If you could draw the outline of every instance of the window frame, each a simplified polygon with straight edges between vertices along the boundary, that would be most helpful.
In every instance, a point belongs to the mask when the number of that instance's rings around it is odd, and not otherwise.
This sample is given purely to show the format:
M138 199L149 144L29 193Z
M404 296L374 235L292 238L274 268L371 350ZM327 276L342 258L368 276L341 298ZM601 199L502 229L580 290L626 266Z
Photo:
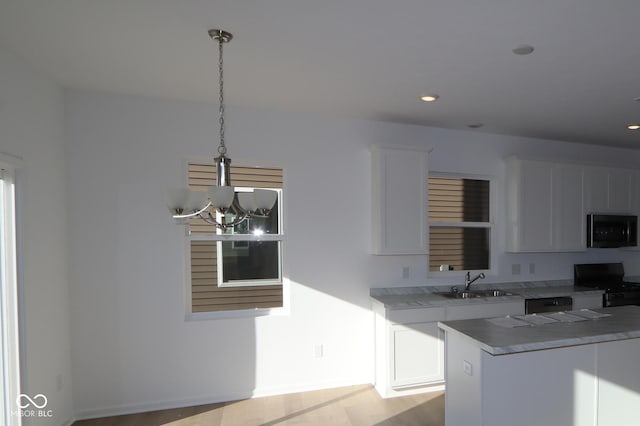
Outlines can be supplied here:
M222 234L218 229L215 233L204 233L192 234L189 229L189 224L185 225L184 249L185 255L185 302L185 320L192 321L283 315L288 315L290 311L289 297L290 293L290 284L286 274L286 233L284 216L285 190L284 167L280 164L262 161L240 160L234 160L232 167L273 168L282 170L283 176L282 188L265 188L278 191L278 200L279 212L278 225L279 233L258 235L246 234ZM193 310L193 288L191 262L191 241L215 241L217 250L224 241L278 241L280 246L278 267L279 279L275 282L245 281L223 286L218 285L219 288L233 288L254 287L280 285L282 290L282 306L195 312ZM196 157L189 157L184 160L183 167L183 174L187 187L189 183L189 167L190 163L215 165L210 158ZM255 187L237 186L236 191L251 190Z
M243 287L277 285L282 285L283 280L282 273L282 265L283 261L282 244L284 237L282 230L283 221L282 208L282 189L268 188L277 192L278 196L277 200L278 206L278 234L264 234L260 235L246 234L223 234L221 229L216 229L216 234L199 234L209 241L216 241L217 250L216 251L218 267L217 269L218 283L218 287L224 288ZM274 241L280 243L277 270L279 276L275 279L243 280L236 280L224 282L223 278L224 272L222 242L235 242ZM260 187L235 187L236 192L249 192Z
M21 294L19 235L19 220L18 203L19 191L16 177L18 169L22 166L22 159L5 154L0 153L0 195L3 201L0 205L0 233L2 233L0 253L2 267L0 267L0 321L3 325L0 331L0 366L2 378L0 385L0 403L2 407L0 414L0 421L4 421L8 425L20 425L20 417L12 415L11 411L15 408L15 401L21 390L21 371L20 367L23 356L22 347L23 334L21 327L21 311L20 298Z
M427 263L427 276L431 278L464 276L468 271L475 272L482 272L488 275L494 270L496 262L495 248L496 246L496 230L494 224L496 205L495 177L487 175L466 173L446 172L439 172L430 170L428 174L428 178L434 177L441 178L483 180L489 182L489 222L431 222L427 213L428 244L430 248L431 232L431 227L451 227L474 228L482 228L489 229L489 255L488 257L489 267L485 269L470 269L447 271L431 271L429 260ZM427 198L429 203L428 194L428 182L427 185Z

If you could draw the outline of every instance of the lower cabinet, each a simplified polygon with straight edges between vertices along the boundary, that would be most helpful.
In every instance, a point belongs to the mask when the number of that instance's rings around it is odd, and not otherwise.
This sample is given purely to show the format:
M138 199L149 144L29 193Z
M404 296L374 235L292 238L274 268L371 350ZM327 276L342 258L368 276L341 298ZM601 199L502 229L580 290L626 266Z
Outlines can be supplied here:
M444 390L444 349L442 332L437 328L437 322L445 318L445 307L392 310L385 309L383 304L374 301L373 308L375 316L375 387L379 394L385 398L423 392L427 390Z
M519 315L524 314L524 301L520 299L512 302L496 303L485 303L470 305L447 306L446 313L446 320L457 320L496 317L510 315Z
M417 385L440 384L444 381L443 340L436 322L430 322L405 325L394 324L390 326L392 349L390 355L393 368L391 380L391 387L395 389L406 387L413 387Z
M597 354L597 370L599 378L597 391L598 399L598 412L597 426L637 426L640 422L638 414L638 407L640 403L640 371L637 367L637 355L640 351L640 339L631 339L599 344Z
M462 319L481 318L509 315L524 314L524 302L520 299L512 302L467 304L454 306L392 310L385 309L383 304L375 302L373 308L375 316L375 365L376 373L375 388L383 398L440 390L444 390L444 340L442 331L437 326L438 321Z
M575 310L582 309L603 308L603 296L601 293L589 294L576 294L572 295L573 307L571 308Z
M609 342L588 344L494 356L482 350L478 344L457 333L447 333L447 375L448 387L445 399L445 414L447 426L529 426L552 425L591 426L637 426L640 422L638 411L640 404L640 371L637 367L637 355L640 351L640 339L628 339Z

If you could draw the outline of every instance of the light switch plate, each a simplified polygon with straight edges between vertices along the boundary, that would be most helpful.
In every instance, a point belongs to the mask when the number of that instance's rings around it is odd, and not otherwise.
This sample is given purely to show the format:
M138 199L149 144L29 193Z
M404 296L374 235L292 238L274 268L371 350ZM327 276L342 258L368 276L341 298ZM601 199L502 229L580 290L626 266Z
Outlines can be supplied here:
M463 369L464 373L470 376L474 375L473 374L473 368L472 364L468 361L464 360L466 361L463 361Z

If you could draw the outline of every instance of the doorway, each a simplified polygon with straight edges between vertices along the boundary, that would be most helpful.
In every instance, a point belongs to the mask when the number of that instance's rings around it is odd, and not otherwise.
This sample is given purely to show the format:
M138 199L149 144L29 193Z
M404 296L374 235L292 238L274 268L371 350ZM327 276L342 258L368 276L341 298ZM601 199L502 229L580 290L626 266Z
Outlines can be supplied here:
M21 426L21 417L17 399L20 394L18 310L17 263L16 235L14 170L0 162L0 325L0 423L9 426Z

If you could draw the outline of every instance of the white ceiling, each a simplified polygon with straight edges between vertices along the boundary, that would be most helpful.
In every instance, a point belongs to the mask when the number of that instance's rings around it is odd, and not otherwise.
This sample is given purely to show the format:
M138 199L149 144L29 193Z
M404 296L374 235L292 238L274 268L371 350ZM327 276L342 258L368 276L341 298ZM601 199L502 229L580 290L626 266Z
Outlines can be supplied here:
M635 148L640 146L640 132L625 129L640 117L640 67L640 0L149 0L0 0L0 43L66 87L198 101L217 101L217 45L206 35L209 28L222 28L234 34L234 40L224 48L226 104L312 112L461 129L472 123L484 123L478 131ZM512 49L524 43L536 47L532 55L513 55ZM439 93L440 101L429 104L419 101L420 94Z

